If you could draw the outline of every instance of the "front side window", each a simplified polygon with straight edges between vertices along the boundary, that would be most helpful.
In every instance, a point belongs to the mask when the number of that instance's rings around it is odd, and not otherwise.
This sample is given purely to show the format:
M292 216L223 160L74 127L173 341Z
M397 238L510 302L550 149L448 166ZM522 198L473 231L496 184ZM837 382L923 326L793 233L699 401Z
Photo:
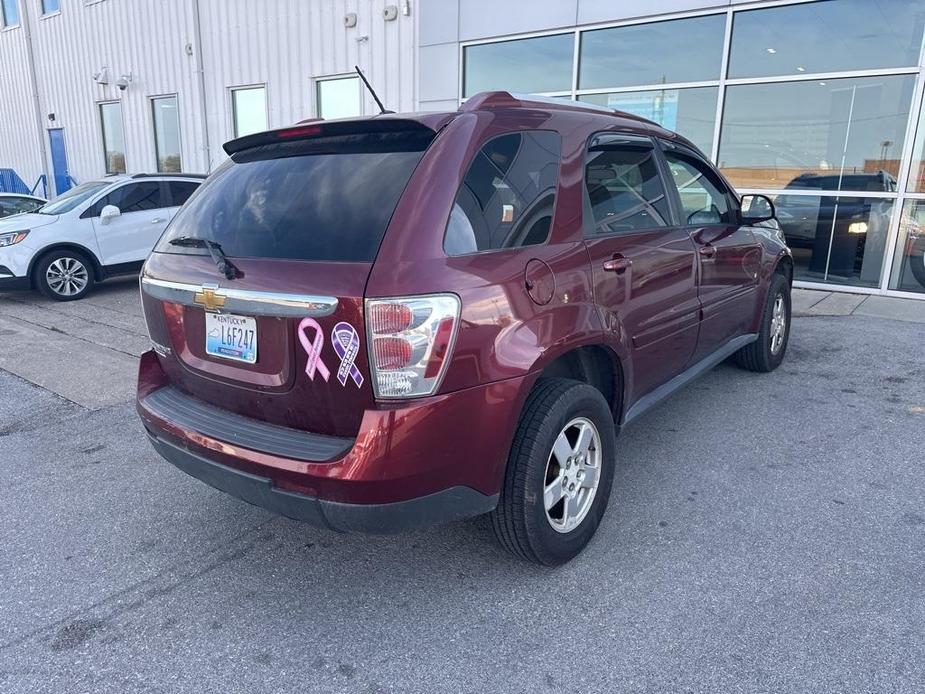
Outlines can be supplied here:
M152 98L153 119L158 172L178 172L182 170L178 105L176 96Z
M585 236L591 238L601 235L632 232L662 227L670 225L670 208L659 172L655 151L650 141L630 137L600 136L589 145L585 170L586 202L586 216L589 210L593 224L585 223Z
M115 190L98 201L83 215L87 217L98 216L103 208L108 205L112 205L118 208L122 214L151 210L168 206L162 194L161 183L156 181L143 182L127 184Z
M60 11L60 0L41 0L41 7L43 15L58 12Z
M667 152L666 157L673 182L678 191L682 208L682 221L687 224L696 225L732 223L732 215L728 197L722 187L714 180L714 176L707 164L695 158L673 152Z
M359 77L345 77L343 78L321 79L316 82L316 90L317 112L319 118L330 119L354 117L362 115L362 109Z
M126 173L123 123L120 102L99 103L103 139L106 174Z
M0 28L8 28L18 26L20 22L19 15L18 0L2 0L0 4Z
M253 133L265 131L268 127L266 101L266 88L260 87L241 88L232 90L232 99L234 126L234 136L239 137Z
M488 250L540 244L547 240L552 223L560 157L560 136L549 131L511 133L495 137L483 146L473 160L458 192L451 213L444 240L444 250L449 255L459 255Z

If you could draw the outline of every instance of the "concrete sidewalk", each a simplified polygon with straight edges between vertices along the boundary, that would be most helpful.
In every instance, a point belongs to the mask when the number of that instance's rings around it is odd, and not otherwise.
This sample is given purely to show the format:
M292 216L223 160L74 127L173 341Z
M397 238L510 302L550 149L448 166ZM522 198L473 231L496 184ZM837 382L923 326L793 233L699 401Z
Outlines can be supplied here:
M874 317L920 323L925 323L925 301L883 296L843 293L795 288L792 295L792 305L794 316L844 316L853 315Z

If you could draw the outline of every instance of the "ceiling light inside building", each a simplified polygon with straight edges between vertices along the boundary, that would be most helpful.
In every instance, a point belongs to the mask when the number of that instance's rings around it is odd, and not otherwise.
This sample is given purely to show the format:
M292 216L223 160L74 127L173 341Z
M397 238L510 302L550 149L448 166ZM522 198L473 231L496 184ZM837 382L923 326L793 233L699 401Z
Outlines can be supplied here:
M776 54L777 52L775 48L770 47L765 50L770 54Z

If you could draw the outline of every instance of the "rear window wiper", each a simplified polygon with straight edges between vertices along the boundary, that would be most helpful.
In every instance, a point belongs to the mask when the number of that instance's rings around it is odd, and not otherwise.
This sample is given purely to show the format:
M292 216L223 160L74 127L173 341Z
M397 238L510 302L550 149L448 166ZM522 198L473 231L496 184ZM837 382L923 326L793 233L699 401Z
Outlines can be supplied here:
M219 243L206 239L187 236L171 239L168 243L175 246L186 247L195 247L207 249L211 257L220 271L224 274L227 279L235 279L239 270L227 257L222 250Z

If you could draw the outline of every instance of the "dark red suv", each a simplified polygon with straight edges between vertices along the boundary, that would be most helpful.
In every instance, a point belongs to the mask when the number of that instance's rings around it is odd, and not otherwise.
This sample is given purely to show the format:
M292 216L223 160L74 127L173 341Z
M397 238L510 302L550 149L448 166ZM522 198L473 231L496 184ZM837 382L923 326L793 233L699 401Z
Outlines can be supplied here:
M326 528L379 533L489 513L501 544L526 559L553 565L574 557L593 536L607 505L616 462L616 432L678 388L733 354L746 369L771 372L784 358L789 330L792 261L766 198L751 195L742 200L690 142L643 119L580 104L493 92L472 97L457 111L318 122L243 137L224 145L231 158L202 185L175 218L142 271L142 299L153 346L141 359L137 406L154 447L175 466L215 487L281 514Z

